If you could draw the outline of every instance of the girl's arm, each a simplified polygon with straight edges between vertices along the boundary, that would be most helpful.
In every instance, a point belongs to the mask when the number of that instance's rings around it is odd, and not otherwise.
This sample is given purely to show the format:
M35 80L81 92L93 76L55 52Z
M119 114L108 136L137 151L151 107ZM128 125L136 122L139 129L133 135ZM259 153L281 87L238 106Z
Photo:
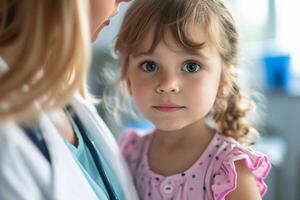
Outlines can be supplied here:
M227 195L226 200L242 200L240 199L247 200L260 200L262 199L257 186L257 183L253 175L245 166L242 162L243 161L239 161L235 162L235 164L236 169L237 173L237 188L233 191Z

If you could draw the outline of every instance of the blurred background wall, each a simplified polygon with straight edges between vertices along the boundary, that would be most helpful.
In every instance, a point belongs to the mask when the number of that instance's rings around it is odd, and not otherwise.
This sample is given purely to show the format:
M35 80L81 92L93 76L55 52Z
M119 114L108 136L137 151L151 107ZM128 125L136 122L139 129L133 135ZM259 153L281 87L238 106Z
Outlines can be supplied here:
M267 154L271 159L273 166L271 173L267 180L269 187L269 191L264 199L271 200L300 200L300 79L300 27L299 23L300 15L300 0L230 0L229 2L241 34L241 48L240 71L241 82L251 95L257 104L257 112L258 116L254 120L262 136L261 142L254 147ZM93 64L90 75L89 82L93 89L92 93L100 95L106 89L111 87L101 74L111 74L116 78L114 73L118 68L118 62L113 55L112 45L127 7L127 5L121 5L120 10L120 14L113 18L109 27L106 27L98 41L94 45L93 49L94 53ZM136 121L126 115L122 115L123 123L118 124L104 108L99 103L98 108L99 114L102 115L117 138L123 128L131 126L143 128L151 128L150 124L140 117ZM104 87L99 85L104 83Z

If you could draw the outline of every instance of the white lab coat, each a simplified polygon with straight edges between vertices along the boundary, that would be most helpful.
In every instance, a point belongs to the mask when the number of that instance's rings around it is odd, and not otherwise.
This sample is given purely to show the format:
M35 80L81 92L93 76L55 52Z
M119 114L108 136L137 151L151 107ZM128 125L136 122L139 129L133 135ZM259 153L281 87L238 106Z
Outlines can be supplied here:
M62 138L46 114L41 114L40 119L41 130L48 148L51 160L51 166L49 163L33 143L28 138L18 126L15 122L10 122L0 125L0 200L38 200L42 199L73 200L96 200L97 198L81 170L74 160L71 153L64 143ZM124 188L125 196L127 200L134 200L138 199L132 180L130 173L120 152L117 144L111 133L103 121L96 112L95 107L89 104L83 99L79 95L75 95L71 100L71 104L85 127L90 138L95 144L101 154L111 167L120 181L120 185Z

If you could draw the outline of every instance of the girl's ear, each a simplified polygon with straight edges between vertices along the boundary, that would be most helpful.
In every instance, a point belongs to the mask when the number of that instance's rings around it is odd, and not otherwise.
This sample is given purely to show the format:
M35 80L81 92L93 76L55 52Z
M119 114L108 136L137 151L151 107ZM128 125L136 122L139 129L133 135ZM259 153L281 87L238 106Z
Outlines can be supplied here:
M221 83L223 82L221 82L218 89L217 93L217 97L220 98L224 98L226 93L225 92L225 88L223 84Z
M217 97L220 98L224 98L226 94L225 91L226 86L225 82L226 83L225 79L225 75L223 69L224 66L222 64L222 68L221 75L219 85L217 93Z
M230 74L227 73L230 71L226 70L225 69L225 68L229 68L229 66L225 66L225 64L222 64L222 69L221 74L220 81L217 93L217 97L223 99L221 98L226 98L230 92L231 89L230 88L229 81L230 83Z
M229 85L224 83L225 82L221 81L217 92L217 97L223 99L221 98L226 98L230 93L231 90Z

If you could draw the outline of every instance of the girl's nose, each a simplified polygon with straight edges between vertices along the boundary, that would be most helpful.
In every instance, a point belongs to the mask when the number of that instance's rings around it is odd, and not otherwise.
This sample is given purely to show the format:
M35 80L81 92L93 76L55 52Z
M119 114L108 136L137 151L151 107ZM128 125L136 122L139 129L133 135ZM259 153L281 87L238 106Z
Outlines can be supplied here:
M163 76L161 80L156 89L156 92L159 93L178 93L180 90L178 82L179 82L177 78L175 77L167 76Z

